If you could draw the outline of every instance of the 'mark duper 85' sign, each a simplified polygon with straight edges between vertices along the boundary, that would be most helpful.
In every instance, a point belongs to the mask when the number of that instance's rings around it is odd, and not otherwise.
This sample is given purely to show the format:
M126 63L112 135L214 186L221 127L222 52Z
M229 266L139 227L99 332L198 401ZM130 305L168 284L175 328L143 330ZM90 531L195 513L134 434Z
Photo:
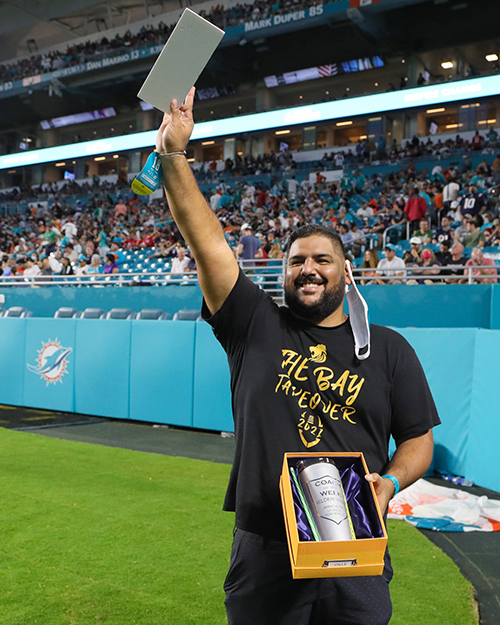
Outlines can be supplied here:
M304 20L321 16L325 12L322 3L305 9L285 14L279 14L263 19L245 23L244 30L246 33L267 28Z

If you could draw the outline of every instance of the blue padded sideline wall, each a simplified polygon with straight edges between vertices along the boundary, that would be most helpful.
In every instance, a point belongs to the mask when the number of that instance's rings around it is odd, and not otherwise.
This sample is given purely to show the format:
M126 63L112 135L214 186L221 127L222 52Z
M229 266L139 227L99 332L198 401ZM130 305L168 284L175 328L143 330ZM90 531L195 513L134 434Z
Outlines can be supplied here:
M232 431L231 405L228 366L224 352L204 322L174 321L56 319L38 318L16 319L0 319L0 403L67 411L222 431ZM500 491L500 474L495 469L500 441L496 404L497 370L495 364L500 352L500 331L468 328L397 328L416 350L427 376L443 423L435 429L436 452L434 466L439 471L463 475L484 487ZM43 374L46 364L41 356L48 345L64 355L64 366L57 381L48 381Z
M381 285L359 287L369 304L371 322L396 327L479 327L487 329L500 329L500 284L494 285L449 285L417 286L393 285L389 288ZM107 309L115 308L130 308L137 311L147 308L160 308L172 314L181 309L201 309L202 292L197 285L170 285L166 287L135 287L83 288L53 286L40 288L22 287L0 288L0 294L5 296L3 307L22 306L32 311L36 317L53 317L60 306L67 306L83 310L88 307Z

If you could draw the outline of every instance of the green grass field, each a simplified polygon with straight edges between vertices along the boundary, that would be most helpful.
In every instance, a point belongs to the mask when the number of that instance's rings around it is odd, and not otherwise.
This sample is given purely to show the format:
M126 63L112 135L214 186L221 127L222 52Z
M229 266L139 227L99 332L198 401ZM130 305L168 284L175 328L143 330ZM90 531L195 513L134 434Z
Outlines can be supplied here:
M0 624L84 625L99 623L118 625L223 625L225 621L222 586L229 559L233 515L220 511L230 466L72 442L0 429L0 555ZM390 522L389 533L395 577L391 585L394 603L393 625L474 625L476 621L471 587L451 561L415 529L402 522Z

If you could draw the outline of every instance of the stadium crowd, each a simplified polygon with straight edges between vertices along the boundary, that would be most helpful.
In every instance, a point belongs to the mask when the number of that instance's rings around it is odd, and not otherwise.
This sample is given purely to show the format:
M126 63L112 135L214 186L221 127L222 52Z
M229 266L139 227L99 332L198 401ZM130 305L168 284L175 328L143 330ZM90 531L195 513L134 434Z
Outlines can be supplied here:
M282 258L287 238L294 229L306 223L324 224L338 230L350 259L361 269L363 284L400 282L417 283L466 281L462 267L474 265L473 274L483 281L496 281L496 267L490 253L484 257L483 248L497 248L500 256L499 188L500 184L500 154L490 163L486 157L473 169L471 162L474 144L469 152L458 137L452 148L463 147L463 153L456 163L445 167L436 159L431 170L418 171L412 159L398 164L390 174L365 176L363 166L344 171L341 181L328 183L325 169L315 169L311 175L299 175L289 153L272 154L253 159L224 162L225 173L215 172L205 195L208 203L217 215L235 255L244 260ZM5 194L3 200L29 201L29 210L24 214L8 214L1 219L0 244L3 276L63 274L117 273L129 250L146 250L150 258L185 259L184 242L170 215L166 199L157 198L147 203L131 192L127 180L121 177L111 184L96 177L82 184L70 180L60 188L55 185L18 189ZM412 156L426 153L428 143L414 142L397 152ZM245 174L273 172L270 184L246 182ZM187 255L181 271L193 271L196 265ZM482 144L496 145L491 134Z
M103 37L99 40L70 45L64 51L54 50L45 54L38 54L8 63L0 64L0 82L13 81L40 74L50 72L85 63L105 55L123 53L131 49L147 45L164 44L175 27L175 22L168 25L162 21L156 27L150 26L143 26L135 34L129 29L122 35L117 34L114 38ZM294 12L318 4L318 0L255 0L251 3L239 4L226 8L219 3L208 12L200 11L201 16L223 29L234 26L246 21L265 19L274 15ZM329 4L339 0L328 0Z

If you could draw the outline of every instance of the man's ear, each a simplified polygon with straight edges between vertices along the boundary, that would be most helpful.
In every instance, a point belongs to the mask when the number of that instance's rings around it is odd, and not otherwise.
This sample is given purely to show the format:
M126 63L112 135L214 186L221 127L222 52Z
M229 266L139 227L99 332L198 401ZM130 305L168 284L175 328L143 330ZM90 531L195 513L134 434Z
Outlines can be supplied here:
M346 258L344 267L346 288L352 286L354 280L353 277L352 270L352 266L349 260L347 259Z

